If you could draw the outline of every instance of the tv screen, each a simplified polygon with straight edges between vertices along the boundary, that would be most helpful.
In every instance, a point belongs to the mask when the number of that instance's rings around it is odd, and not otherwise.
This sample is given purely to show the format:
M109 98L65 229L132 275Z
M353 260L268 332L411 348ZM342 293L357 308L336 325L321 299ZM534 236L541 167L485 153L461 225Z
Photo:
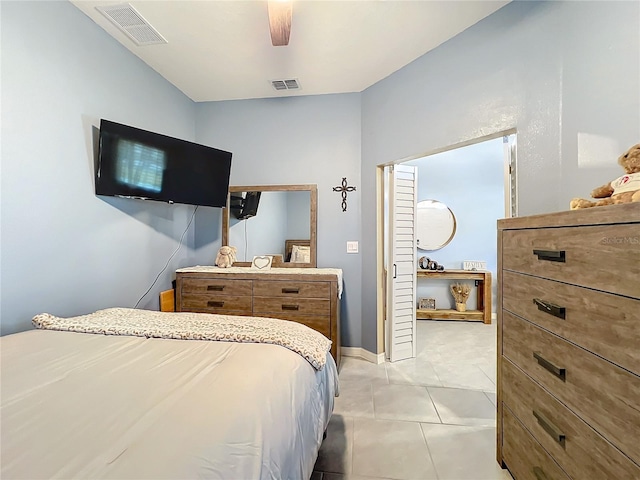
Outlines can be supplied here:
M238 193L232 193L230 196L230 208L236 219L243 220L254 217L257 213L261 192L257 191L250 191L252 192Z
M100 125L99 155L95 178L96 195L116 196L154 200L166 202L219 207L224 207L227 199L232 153L221 150L120 124L102 119Z

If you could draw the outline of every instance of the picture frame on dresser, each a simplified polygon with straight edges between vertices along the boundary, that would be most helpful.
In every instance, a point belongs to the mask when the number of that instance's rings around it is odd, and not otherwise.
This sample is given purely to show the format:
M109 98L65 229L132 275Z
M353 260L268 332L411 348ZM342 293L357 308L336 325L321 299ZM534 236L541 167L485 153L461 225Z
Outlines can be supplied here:
M267 270L271 269L273 258L272 256L254 256L252 261L251 268L258 270Z
M498 221L497 430L497 461L517 478L640 478L640 411L636 408L640 394L640 329L637 321L640 302L640 202L508 219Z

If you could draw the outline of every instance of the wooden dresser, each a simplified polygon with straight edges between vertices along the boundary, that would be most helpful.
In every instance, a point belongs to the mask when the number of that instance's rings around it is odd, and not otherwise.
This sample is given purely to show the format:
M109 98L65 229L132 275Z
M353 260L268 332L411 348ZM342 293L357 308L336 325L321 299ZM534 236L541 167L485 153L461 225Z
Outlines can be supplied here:
M498 222L498 412L497 461L509 469L516 480L593 479L640 479L640 204L635 203L502 220Z
M323 334L332 341L331 353L338 366L340 361L340 291L342 279L341 271L336 269L311 269L273 268L268 271L256 271L246 267L234 267L225 269L214 267L193 267L180 269L176 273L176 311L182 311L278 318L299 322Z

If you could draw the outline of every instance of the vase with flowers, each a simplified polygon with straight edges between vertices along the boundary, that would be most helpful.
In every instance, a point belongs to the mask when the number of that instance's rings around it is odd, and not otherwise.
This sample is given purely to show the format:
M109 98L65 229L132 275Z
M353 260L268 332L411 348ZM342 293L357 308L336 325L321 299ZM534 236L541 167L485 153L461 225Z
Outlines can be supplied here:
M466 311L466 303L470 294L471 288L469 285L456 282L450 285L450 290L454 298L455 302L455 306L456 310L462 312Z

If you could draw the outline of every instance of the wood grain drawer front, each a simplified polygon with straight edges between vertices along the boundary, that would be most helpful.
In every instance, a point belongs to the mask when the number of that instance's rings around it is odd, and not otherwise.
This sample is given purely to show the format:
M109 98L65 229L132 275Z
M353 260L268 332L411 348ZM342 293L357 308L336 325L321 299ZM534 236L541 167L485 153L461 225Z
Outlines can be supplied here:
M636 298L640 298L640 229L637 224L622 225L546 228L531 230L505 230L502 236L502 261L504 269L521 272Z
M262 297L289 297L312 298L321 298L328 299L330 295L330 282L309 282L287 281L266 281L256 280L254 283L254 295Z
M288 313L283 311L283 312L278 313L276 318L292 321L303 324L312 329L317 331L325 336L329 339L331 339L331 331L330 316L302 315L292 313ZM275 314L259 313L255 313L255 316L266 317L275 317Z
M182 278L182 294L230 295L235 296L251 296L252 292L252 280L238 280L215 278Z
M505 271L503 275L502 287L503 291L503 308L518 315L631 371L640 374L640 300L633 299L573 286L532 276Z
M280 314L286 314L297 318L304 315L330 315L330 300L326 299L294 298L282 298L262 297L254 296L253 310L254 314L271 314L280 319Z
M640 478L640 468L588 425L581 420L506 358L502 363L503 401L546 451L550 453L559 464L573 479L633 479Z
M520 480L569 480L569 478L558 465L540 445L523 427L514 415L507 408L503 408L503 456L506 464L515 479Z
M182 311L186 311L204 313L230 314L247 315L251 315L252 311L252 298L249 296L218 296L191 294L182 294Z
M633 460L640 465L640 410L637 403L640 398L640 377L635 375L540 328L507 312L503 312L503 355L514 363Z

